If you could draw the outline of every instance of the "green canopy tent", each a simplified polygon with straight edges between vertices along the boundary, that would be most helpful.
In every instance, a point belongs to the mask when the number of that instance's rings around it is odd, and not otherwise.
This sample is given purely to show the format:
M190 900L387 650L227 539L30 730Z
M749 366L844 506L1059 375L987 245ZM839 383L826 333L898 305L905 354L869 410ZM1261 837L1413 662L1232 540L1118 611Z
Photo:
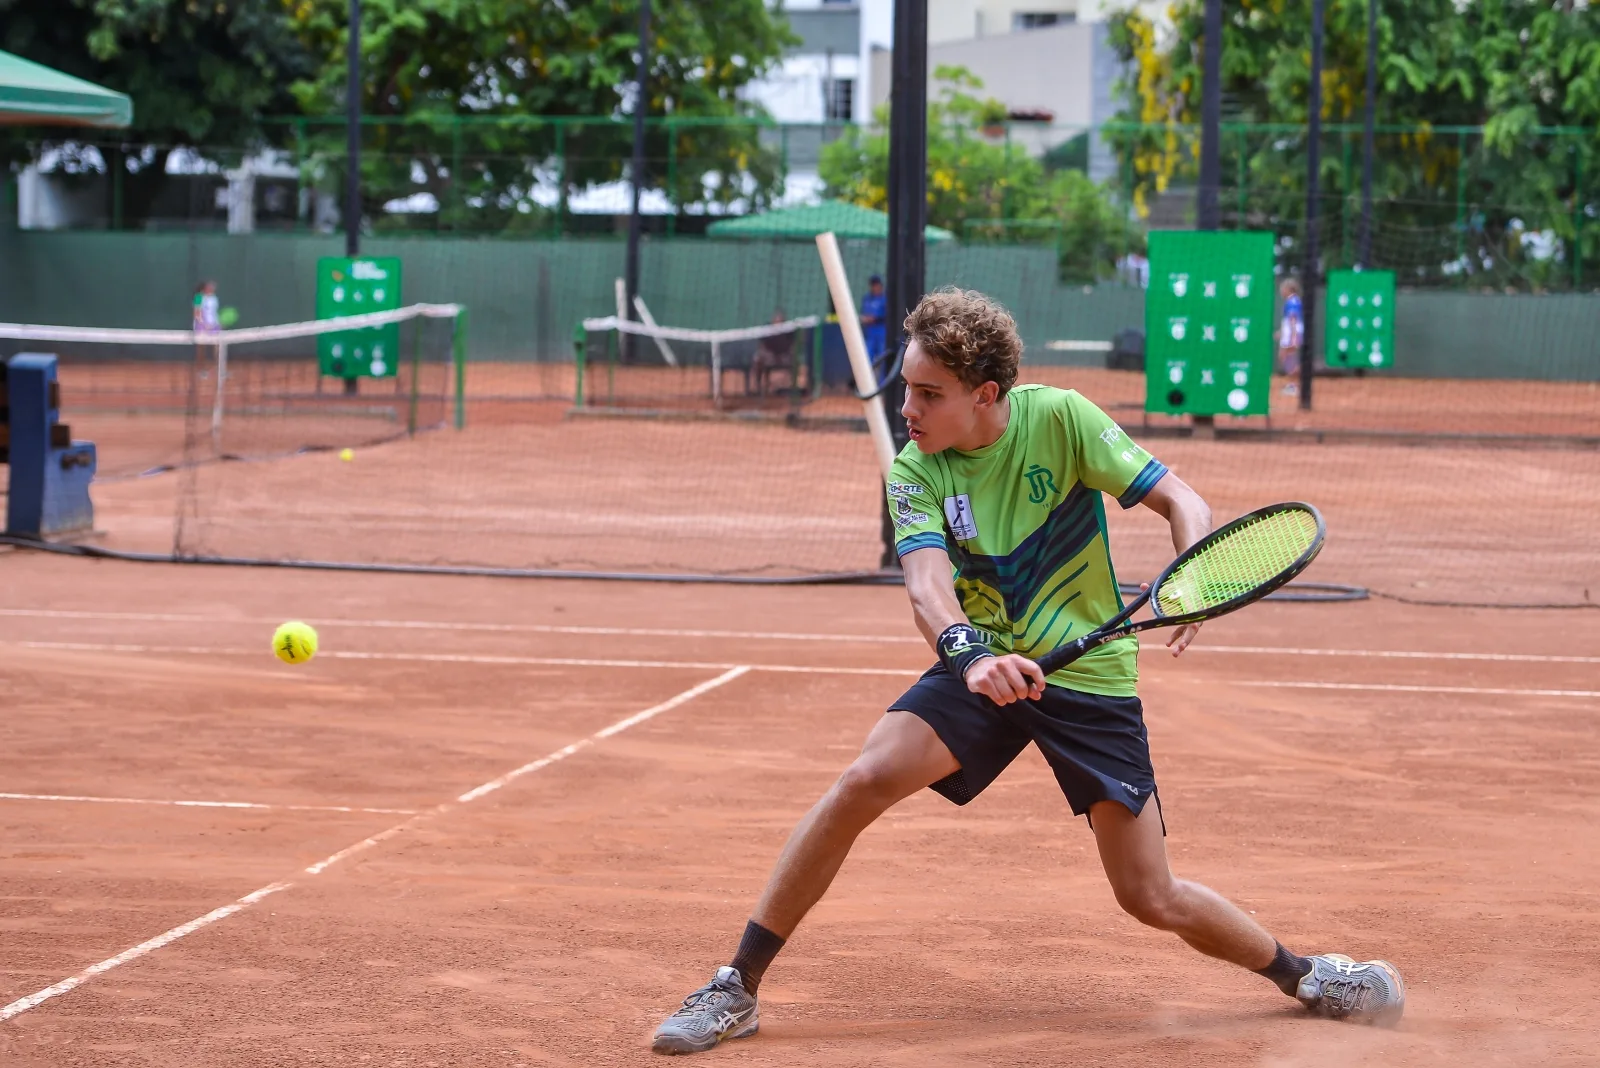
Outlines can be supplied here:
M83 126L109 128L126 128L132 123L133 107L130 97L0 50L0 125Z
M888 215L883 212L838 200L825 200L819 204L781 209L717 221L707 228L708 236L716 238L749 239L813 239L819 234L831 231L840 239L871 239L886 240L888 235ZM930 225L925 228L926 241L932 242L950 240L953 236L952 232Z

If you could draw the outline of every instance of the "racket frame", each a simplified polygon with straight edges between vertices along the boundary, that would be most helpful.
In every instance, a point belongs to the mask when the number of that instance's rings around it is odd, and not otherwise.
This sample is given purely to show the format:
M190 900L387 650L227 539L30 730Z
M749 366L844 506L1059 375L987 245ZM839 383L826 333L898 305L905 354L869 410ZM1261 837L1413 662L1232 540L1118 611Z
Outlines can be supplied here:
M1119 613L1091 633L1052 649L1036 660L1047 676L1078 659L1090 650L1102 644L1141 631L1159 627L1188 625L1218 617L1260 600L1300 575L1321 550L1326 534L1325 520L1318 509L1306 502L1290 501L1266 506L1245 514L1210 532L1175 558L1148 587ZM1161 611L1159 599L1153 599L1163 584L1186 563L1240 527L1274 514L1296 510L1308 513L1316 520L1316 531L1310 545L1296 560L1270 580L1218 605L1196 611L1168 616ZM1152 601L1153 618L1133 623L1127 622L1143 605Z

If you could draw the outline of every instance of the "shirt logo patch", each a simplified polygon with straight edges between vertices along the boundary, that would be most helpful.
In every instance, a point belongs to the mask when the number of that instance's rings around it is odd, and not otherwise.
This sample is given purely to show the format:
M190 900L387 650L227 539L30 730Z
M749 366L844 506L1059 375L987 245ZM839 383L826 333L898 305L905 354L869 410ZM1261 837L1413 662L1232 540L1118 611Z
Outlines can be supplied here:
M889 482L887 487L889 495L904 495L911 496L925 493L924 487L920 485L896 482Z
M978 529L972 512L969 495L961 494L944 498L944 508L948 526L953 537L959 541L971 540L978 536Z
M926 523L929 517L924 513L914 511L909 498L905 496L894 496L896 514L894 524L897 530L906 528L921 523Z
M1039 465L1035 464L1024 473L1029 482L1030 488L1029 502L1036 504L1040 504L1059 492L1053 480L1053 474L1047 469Z
M1108 445L1114 445L1119 441L1122 436L1123 432L1119 425L1113 424L1101 432L1100 439Z

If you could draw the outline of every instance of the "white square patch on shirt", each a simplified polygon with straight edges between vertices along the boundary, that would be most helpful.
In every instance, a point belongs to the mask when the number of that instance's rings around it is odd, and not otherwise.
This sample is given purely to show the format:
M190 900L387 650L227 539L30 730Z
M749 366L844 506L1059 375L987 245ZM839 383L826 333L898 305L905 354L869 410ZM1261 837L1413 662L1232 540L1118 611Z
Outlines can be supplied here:
M944 508L948 526L953 537L959 541L964 541L976 538L978 533L968 494L960 494L955 496L944 498Z

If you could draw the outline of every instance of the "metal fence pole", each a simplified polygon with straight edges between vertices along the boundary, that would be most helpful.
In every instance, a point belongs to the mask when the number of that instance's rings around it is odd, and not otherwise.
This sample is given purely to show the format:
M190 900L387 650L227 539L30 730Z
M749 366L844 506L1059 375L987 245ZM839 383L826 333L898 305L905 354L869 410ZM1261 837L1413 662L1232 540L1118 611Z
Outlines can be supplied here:
M1466 132L1464 127L1457 132L1458 148L1458 176L1456 194L1456 202L1457 260L1461 259L1464 255L1465 199L1466 171ZM1465 283L1465 271L1461 271L1461 277Z
M1574 168L1573 209L1573 254L1571 258L1573 267L1572 281L1574 292L1582 288L1582 237L1584 218L1584 205L1582 201L1583 171L1582 144L1581 138L1573 137Z
M1238 206L1236 222L1236 230L1243 230L1248 209L1247 193L1248 171L1247 163L1248 149L1248 135L1244 128L1240 126L1237 171L1237 194Z
M555 151L557 162L558 195L554 221L554 236L559 237L563 231L566 211L568 180L568 171L566 149L566 123L559 119L555 121L556 144Z
M465 216L465 192L461 178L463 153L462 146L462 125L461 116L452 116L452 128L451 132L452 144L451 179L452 198L455 202L458 222Z
M1342 144L1341 185L1341 263L1348 265L1351 261L1350 234L1349 226L1351 191L1350 175L1352 160L1352 147L1348 130L1342 130L1340 135Z
M669 210L667 221L667 232L669 236L676 236L676 222L678 210L677 187L677 136L674 120L669 117L665 124L668 144L667 151L667 170L666 187Z
M295 141L296 185L296 205L295 230L299 230L302 219L300 207L301 199L304 189L306 149L306 124L304 119L296 119L293 125ZM307 208L312 208L308 203Z
M1315 351L1315 328L1319 257L1319 184L1324 23L1324 0L1311 0L1311 51L1308 94L1308 108L1306 200L1306 237L1302 278L1302 312L1303 334L1300 363L1299 406L1303 411L1312 409L1313 366Z

